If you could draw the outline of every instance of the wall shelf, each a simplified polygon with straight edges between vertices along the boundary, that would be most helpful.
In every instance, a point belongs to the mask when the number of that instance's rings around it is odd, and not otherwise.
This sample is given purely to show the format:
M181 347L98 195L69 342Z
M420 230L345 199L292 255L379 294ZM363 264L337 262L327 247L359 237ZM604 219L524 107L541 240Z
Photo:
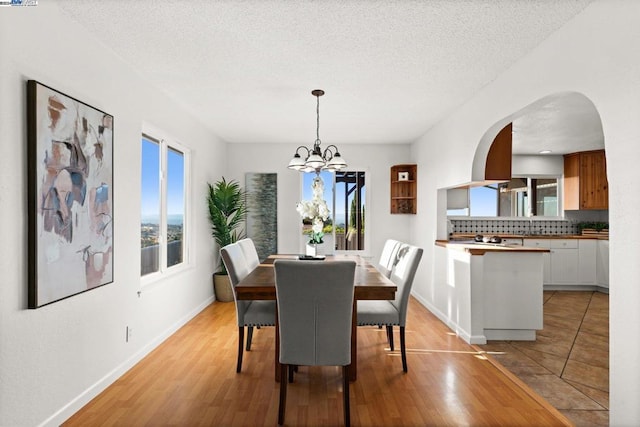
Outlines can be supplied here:
M413 164L393 165L390 170L390 212L393 214L416 214L417 208L417 165Z

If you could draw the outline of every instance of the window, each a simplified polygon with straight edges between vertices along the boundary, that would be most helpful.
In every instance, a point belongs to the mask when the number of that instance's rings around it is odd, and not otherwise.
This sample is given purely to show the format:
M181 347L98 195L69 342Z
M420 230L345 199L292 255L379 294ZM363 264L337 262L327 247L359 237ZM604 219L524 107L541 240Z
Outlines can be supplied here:
M323 171L319 174L324 183L324 198L331 211L330 217L325 223L324 231L325 235L324 242L333 245L333 250L344 251L365 251L365 227L367 215L366 210L366 186L365 171L338 171L334 173ZM311 184L316 175L312 173L304 173L303 178L303 199L309 201L312 197ZM303 234L308 232L309 226L303 226Z
M167 139L163 139L157 130L142 134L141 189L141 275L146 276L155 273L161 273L186 263L187 259L187 223L187 189L188 151L177 143Z
M526 177L516 177L507 182L470 188L468 194L468 203L466 208L449 209L446 213L450 216L493 217L527 217L531 216L544 217L560 217L559 202L559 179L555 177L536 178Z

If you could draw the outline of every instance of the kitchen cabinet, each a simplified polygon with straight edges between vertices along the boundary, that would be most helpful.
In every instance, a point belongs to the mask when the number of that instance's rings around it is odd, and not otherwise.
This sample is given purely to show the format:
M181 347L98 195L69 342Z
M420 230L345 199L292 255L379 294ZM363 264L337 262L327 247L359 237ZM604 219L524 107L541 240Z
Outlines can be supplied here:
M543 259L543 283L546 285L551 283L551 252L547 253L544 253L542 257ZM546 249L550 249L550 239L531 239L527 238L525 241L525 246L532 247L536 247Z
M608 184L606 172L606 159L604 150L595 150L568 154L564 156L564 210L597 210L608 209Z
M578 279L578 283L582 285L596 285L597 279L597 240L584 239L578 241L578 268L579 274Z
M413 164L405 164L401 165L395 165L391 167L390 174L390 212L393 214L416 214L417 210L417 165Z
M485 180L500 181L506 181L511 180L512 176L512 123L509 123L496 135L487 155L485 166Z
M506 245L510 245L523 246L523 239L521 238L503 238L502 241L502 243Z
M512 248L486 245L483 250L478 250L478 244L447 242L437 241L433 257L438 277L442 278L443 319L456 333L459 337L471 344L486 344L487 340L523 340L532 341L536 339L536 331L543 328L543 306L542 255L544 251L532 249Z
M598 286L609 289L609 240L597 240L597 262L596 270L597 282Z
M593 288L597 286L608 287L608 241L601 241L594 239L560 239L528 238L524 237L524 246L550 249L549 253L543 254L543 283L563 289L569 289L580 286Z
M576 239L552 239L550 242L550 279L552 284L556 285L576 285L578 282L578 261L579 253Z

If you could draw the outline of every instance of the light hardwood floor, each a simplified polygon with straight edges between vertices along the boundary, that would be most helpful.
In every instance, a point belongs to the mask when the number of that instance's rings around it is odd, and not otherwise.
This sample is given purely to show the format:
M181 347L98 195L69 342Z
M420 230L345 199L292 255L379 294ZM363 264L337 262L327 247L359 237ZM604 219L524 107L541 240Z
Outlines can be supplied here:
M351 421L353 426L547 426L572 425L567 419L511 373L489 358L477 347L468 345L415 300L411 298L407 323L408 374L403 374L398 349L393 353L388 350L384 329L370 327L358 329L358 379L351 384ZM208 307L66 422L65 426L115 425L126 426L196 426L244 426L277 425L278 388L273 376L274 328L255 330L251 352L245 352L242 374L235 373L237 334L234 304L217 302ZM286 426L333 426L342 424L341 378L339 369L331 367L301 367L293 383L288 386Z

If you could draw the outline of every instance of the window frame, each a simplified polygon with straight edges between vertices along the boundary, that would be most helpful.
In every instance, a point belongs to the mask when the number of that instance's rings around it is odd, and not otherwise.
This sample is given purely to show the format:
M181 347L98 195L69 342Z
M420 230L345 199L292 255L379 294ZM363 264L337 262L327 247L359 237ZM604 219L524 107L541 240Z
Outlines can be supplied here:
M140 142L142 146L142 140L146 139L158 144L160 153L158 179L160 184L159 229L158 233L159 249L159 267L157 271L142 275L141 269L139 275L143 287L159 280L192 268L193 259L192 255L193 239L191 230L192 218L192 199L191 194L192 188L191 173L191 150L177 139L161 129L145 123L140 134ZM168 213L167 200L168 182L167 178L168 166L168 154L170 149L182 153L183 165L183 191L184 205L182 237L182 262L171 266L167 266L167 233ZM140 208L140 224L142 224L142 213ZM139 165L142 167L142 158ZM140 168L140 177L143 172Z
M467 193L467 215L454 214L452 215L447 214L447 219L460 220L489 220L493 219L516 220L528 219L545 220L561 220L565 219L564 212L563 199L564 183L561 175L543 175L533 174L531 175L516 175L512 176L512 179L518 178L527 179L527 192L531 192L532 190L531 184L532 180L545 179L555 179L557 182L557 204L558 216L552 216L529 215L521 216L502 216L498 215L494 216L471 216L471 187Z
M365 176L364 219L365 226L364 231L364 249L360 250L346 250L348 249L338 250L335 249L336 234L336 214L335 210L336 200L336 186L335 173L330 171L331 179L331 199L326 201L329 205L332 222L332 238L335 246L327 253L338 254L355 254L363 256L368 256L371 247L370 228L366 224L371 224L370 215L370 202L372 191L370 187L372 181L370 172L368 168L348 167L342 172L364 172ZM308 174L315 176L315 172L301 174L300 181L300 200L304 200L304 175ZM300 233L300 239L301 248L304 248L308 239L306 235ZM328 182L324 182L325 188L329 186Z

